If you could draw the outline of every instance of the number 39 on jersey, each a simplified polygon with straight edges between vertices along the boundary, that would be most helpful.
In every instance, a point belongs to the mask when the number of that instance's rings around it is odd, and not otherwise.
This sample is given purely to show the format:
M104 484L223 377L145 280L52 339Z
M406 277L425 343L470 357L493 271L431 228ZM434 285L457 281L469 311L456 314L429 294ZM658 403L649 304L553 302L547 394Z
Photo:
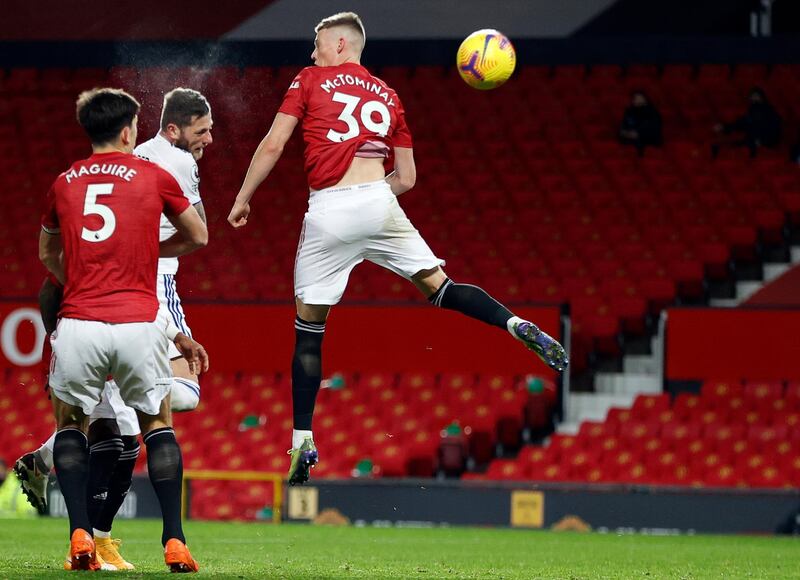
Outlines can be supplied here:
M367 101L359 107L362 98L340 92L335 92L332 97L333 102L344 103L344 108L338 118L347 125L347 131L343 133L330 129L327 134L328 139L335 142L342 142L360 135L360 128L355 115L359 116L362 125L369 131L381 137L386 137L391 123L391 117L387 106L382 102L375 100ZM373 115L377 115L380 119L377 123L373 119Z

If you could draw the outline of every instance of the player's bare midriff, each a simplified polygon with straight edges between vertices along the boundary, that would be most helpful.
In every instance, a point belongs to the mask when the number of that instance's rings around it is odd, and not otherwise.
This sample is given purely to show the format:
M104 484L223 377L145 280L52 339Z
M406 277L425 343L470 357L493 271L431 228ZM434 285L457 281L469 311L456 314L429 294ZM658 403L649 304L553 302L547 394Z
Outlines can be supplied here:
M340 181L329 187L341 187L377 181L383 179L386 174L384 166L384 160L381 158L370 158L354 157L350 166Z

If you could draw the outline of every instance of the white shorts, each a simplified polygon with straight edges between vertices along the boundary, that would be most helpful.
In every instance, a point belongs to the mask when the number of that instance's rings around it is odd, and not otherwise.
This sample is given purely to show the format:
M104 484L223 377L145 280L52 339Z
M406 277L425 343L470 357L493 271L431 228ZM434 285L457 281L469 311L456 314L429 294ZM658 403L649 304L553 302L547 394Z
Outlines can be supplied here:
M148 415L158 415L162 399L168 395L172 382L172 377L167 354L168 340L165 331L167 322L160 311L154 322L115 324L66 318L62 318L51 338L53 353L49 383L54 395L64 402L81 408L86 415L91 415L101 398L107 375L111 374L114 378L123 401L128 405Z
M192 336L191 331L187 324L180 298L177 291L174 275L166 274L159 274L157 277L157 294L161 313L169 319L185 334L190 337ZM168 354L170 360L178 358L182 356L172 341L169 341L169 349Z
M334 305L339 302L345 290L350 273L355 266L365 260L378 264L408 279L418 272L443 265L444 261L437 258L406 216L387 183L382 180L348 187L322 189L312 193L309 202L309 209L305 216L295 264L295 296L306 304Z
M140 433L140 429L136 412L130 407L125 404L114 381L109 381L105 383L101 399L90 416L90 423L98 419L115 419L117 423L122 436L135 436Z

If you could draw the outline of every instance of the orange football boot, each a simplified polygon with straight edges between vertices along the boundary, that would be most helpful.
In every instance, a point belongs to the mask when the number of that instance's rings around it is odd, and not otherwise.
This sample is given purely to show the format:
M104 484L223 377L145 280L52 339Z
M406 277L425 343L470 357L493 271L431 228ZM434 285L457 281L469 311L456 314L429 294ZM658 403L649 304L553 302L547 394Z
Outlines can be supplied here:
M184 573L199 572L199 567L198 561L194 560L186 545L181 541L175 538L171 538L167 543L165 547L165 564L169 567L171 572Z
M95 544L92 535L82 529L76 529L71 536L70 549L71 570L86 570L93 571L100 570L101 566L96 557Z

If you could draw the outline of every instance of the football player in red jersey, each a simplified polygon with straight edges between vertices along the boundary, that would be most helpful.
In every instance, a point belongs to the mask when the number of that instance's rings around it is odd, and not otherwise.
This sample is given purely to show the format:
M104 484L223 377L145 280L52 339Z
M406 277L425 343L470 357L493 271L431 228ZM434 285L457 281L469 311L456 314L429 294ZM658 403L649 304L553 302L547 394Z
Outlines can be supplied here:
M92 156L76 162L56 179L48 193L39 244L40 259L64 287L59 323L51 339L53 351L49 381L58 431L54 446L54 462L70 520L72 569L99 569L87 507L88 453L86 431L89 416L101 398L107 374L112 375L126 404L135 408L148 452L148 471L162 509L165 562L174 571L195 571L199 568L186 547L181 522L182 461L180 449L171 426L169 392L171 381L167 351L169 336L193 368L206 370L209 361L203 347L171 326L159 311L155 285L158 256L178 255L205 245L209 236L206 227L171 175L153 163L131 155L136 142L138 102L126 92L113 89L97 89L80 94L77 104L77 117L92 143ZM158 226L162 212L172 220L179 233L159 244Z
M361 19L350 11L324 18L316 27L315 47L311 57L315 65L302 70L291 83L272 125L256 151L227 221L236 228L246 225L250 212L249 203L257 188L272 171L296 125L301 123L305 145L305 166L310 191L309 208L305 216L295 267L296 343L292 367L294 429L288 478L290 484L304 483L318 458L311 428L315 401L321 379L321 344L330 307L340 301L352 269L365 259L380 265L411 281L436 306L454 310L505 330L536 353L546 364L562 372L569 362L562 346L532 323L519 318L477 286L450 281L441 267L445 262L436 257L400 208L396 197L414 187L416 175L411 136L400 99L394 90L359 64L366 37ZM395 170L386 176L383 162L393 154Z

